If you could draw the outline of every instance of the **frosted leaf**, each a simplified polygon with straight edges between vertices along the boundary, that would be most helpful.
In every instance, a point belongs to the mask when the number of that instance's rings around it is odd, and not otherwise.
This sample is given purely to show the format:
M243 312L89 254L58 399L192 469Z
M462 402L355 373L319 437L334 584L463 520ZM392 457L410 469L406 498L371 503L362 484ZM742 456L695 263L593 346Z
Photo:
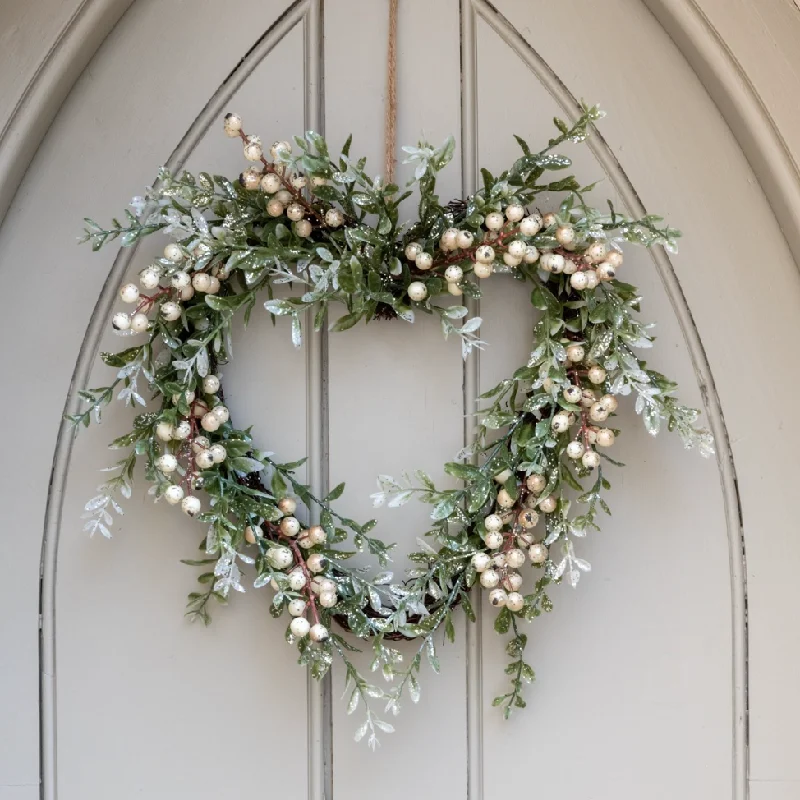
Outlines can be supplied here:
M398 317L409 323L413 323L415 319L415 315L413 309L401 308L399 309L395 309Z
M359 727L354 735L354 741L357 742L361 741L367 732L369 728L369 721L366 721Z
M407 503L411 498L413 494L412 490L405 490L393 496L388 502L388 508L397 508Z
M557 566L552 562L548 562L548 566L547 571L551 579L555 581L561 578L567 566L567 559L563 559Z
M382 507L386 501L386 493L382 492L377 492L370 495L371 502L374 508Z
M92 512L106 505L109 499L106 495L97 495L97 496L88 501L84 507L85 511Z
M302 334L301 323L298 315L295 313L292 317L291 334L292 342L295 348L299 348L302 343Z

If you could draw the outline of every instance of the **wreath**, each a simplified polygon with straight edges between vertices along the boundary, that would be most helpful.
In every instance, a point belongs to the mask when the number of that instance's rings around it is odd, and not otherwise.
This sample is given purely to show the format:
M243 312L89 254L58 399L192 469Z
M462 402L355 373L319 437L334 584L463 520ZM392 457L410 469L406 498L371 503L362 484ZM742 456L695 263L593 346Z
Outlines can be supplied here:
M437 638L454 639L453 613L459 605L472 622L478 586L496 611L495 630L509 636L508 690L493 701L506 715L524 705L523 686L534 679L520 625L551 609L550 586L565 581L574 587L591 565L576 553L576 541L598 527L598 515L610 512L602 493L611 488L603 464L621 465L606 454L620 432L613 423L619 395L632 395L648 432L655 435L664 424L707 457L714 452L711 434L695 425L700 413L677 402L674 383L645 364L636 352L653 344L648 325L638 320L640 298L635 287L619 280L623 242L672 250L680 233L652 214L636 219L586 204L587 187L572 177L546 178L572 163L554 148L586 139L601 110L583 105L574 125L556 119L557 134L538 152L517 136L522 155L498 177L482 169L483 187L466 199L443 204L436 193L436 176L452 158L455 140L402 148L417 169L405 188L368 176L365 160L350 156L350 138L334 161L324 138L313 132L271 145L267 159L260 138L245 134L239 115L225 116L224 133L240 140L249 165L234 182L218 175L160 172L156 183L107 229L87 218L83 239L96 250L112 240L128 247L159 230L173 237L163 254L118 291L131 310L115 312L111 323L121 337L142 341L101 358L118 372L109 385L80 392L87 408L69 419L87 427L115 397L128 405L150 406L110 448L127 452L86 507L86 531L109 537L115 514L123 514L116 495L129 498L136 460L143 459L151 494L204 523L203 558L183 562L205 568L188 600L188 616L208 623L210 605L244 589L243 564L255 568L254 587L272 587L272 616L288 615L287 638L316 679L324 676L336 656L346 665L349 713L362 703L367 715L355 734L375 747L378 732L393 729L372 707L377 700L395 715L405 693L416 703L423 656L438 671ZM300 347L305 319L321 330L335 301L346 309L329 327L336 332L387 317L411 323L419 312L439 317L444 335L460 337L464 359L485 344L477 335L481 320L451 298L479 298L481 283L498 273L518 282L538 312L529 359L484 395L474 440L443 469L464 485L441 490L425 472L379 478L373 505L401 506L414 497L432 506L430 524L401 581L387 570L393 546L372 535L375 520L361 524L334 509L344 483L320 498L296 476L303 461L287 463L256 447L248 428L234 425L224 400L219 368L228 360L232 319L241 312L246 322L261 295L267 312L289 318L293 343ZM348 654L355 649L345 631L372 642L372 668L389 682L381 687L360 673ZM413 192L418 194L418 222L400 224L398 207ZM557 210L542 214L532 207L542 193L566 193ZM361 550L375 556L382 572L350 566L347 559ZM413 638L420 646L406 663L392 641ZM279 300L273 290L282 283L297 291Z

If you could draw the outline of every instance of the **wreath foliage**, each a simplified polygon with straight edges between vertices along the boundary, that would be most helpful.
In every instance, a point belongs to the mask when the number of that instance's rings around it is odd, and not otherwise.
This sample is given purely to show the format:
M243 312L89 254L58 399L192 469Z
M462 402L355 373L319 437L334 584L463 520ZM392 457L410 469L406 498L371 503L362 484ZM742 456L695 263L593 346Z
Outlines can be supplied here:
M90 424L113 399L148 408L134 418L131 430L109 446L125 453L86 507L86 531L109 536L120 496L130 497L135 464L141 459L155 499L164 499L205 524L201 558L184 562L201 567L200 589L189 594L188 616L209 622L209 605L243 589L243 564L255 570L254 587L272 586L271 614L289 617L285 636L316 679L326 674L335 656L344 662L349 690L348 710L367 709L355 736L375 746L378 734L393 727L373 709L377 700L388 714L396 714L405 693L416 703L423 658L437 671L437 634L453 641L456 606L474 621L472 586L485 588L499 634L509 634L508 690L494 701L507 715L524 704L523 686L534 679L520 625L551 609L550 586L565 581L573 586L591 566L576 553L575 541L598 528L598 515L611 513L602 494L611 487L602 465L617 464L605 452L619 433L613 422L619 395L631 395L648 431L654 435L664 425L706 456L714 452L711 434L695 425L700 413L677 402L674 383L648 366L636 352L653 344L649 327L638 319L640 298L635 287L617 279L624 243L673 248L680 233L652 214L639 219L589 206L584 198L591 187L559 174L572 163L555 148L585 140L602 111L586 105L574 125L555 119L557 134L538 152L517 136L522 155L498 177L482 169L483 187L465 200L443 204L436 192L437 175L453 157L454 140L402 148L417 169L404 188L369 176L364 159L350 156L350 138L334 160L323 137L313 132L271 146L267 159L258 137L245 135L238 115L226 115L224 132L241 140L250 165L236 181L206 174L160 172L156 183L107 229L87 218L83 239L95 250L116 239L126 247L159 230L173 237L162 255L119 291L133 311L114 313L113 325L132 345L100 357L117 372L109 385L80 392L86 408L70 418L78 426ZM463 484L459 489L441 489L419 469L399 480L380 475L373 504L399 507L414 497L431 506L430 524L400 581L388 569L392 547L373 535L374 521L360 523L335 511L344 484L319 498L296 475L303 461L288 463L257 447L248 429L230 420L218 374L230 351L231 322L238 313L248 320L260 297L269 313L289 318L293 343L300 347L305 319L319 331L337 303L345 310L329 327L335 333L384 316L411 323L419 312L439 317L444 336L459 336L464 358L485 344L476 335L482 321L452 297L479 298L481 281L499 272L518 282L538 312L529 359L484 395L475 440L443 468ZM380 685L360 673L348 654L355 648L344 630L372 643L372 670L387 680ZM414 192L418 195L418 221L401 225L399 205ZM533 211L538 194L557 192L566 196L554 212ZM382 572L349 566L348 558L364 550L375 557ZM420 644L407 662L391 642L411 638ZM273 296L281 283L294 290L287 298Z

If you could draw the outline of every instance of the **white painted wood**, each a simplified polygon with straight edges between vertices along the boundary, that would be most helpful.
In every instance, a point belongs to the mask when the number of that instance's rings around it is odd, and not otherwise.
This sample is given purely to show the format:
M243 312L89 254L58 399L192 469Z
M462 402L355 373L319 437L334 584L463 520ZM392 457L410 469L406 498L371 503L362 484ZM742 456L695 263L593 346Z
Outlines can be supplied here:
M530 625L530 660L539 675L526 713L506 724L492 711L485 712L485 796L505 776L507 759L523 759L531 747L548 767L540 777L544 791L572 798L589 797L599 784L612 786L624 796L689 797L730 796L730 614L726 534L715 464L691 460L676 441L648 438L629 404L622 402L619 427L624 430L613 455L634 468L604 470L613 487L609 499L614 516L602 522L603 532L576 543L576 548L595 568L574 591L563 585L552 590L555 611ZM516 148L506 122L480 109L512 101L513 94L526 97L512 124L534 143L550 136L550 119L562 111L529 73L519 72L512 91L500 96L484 63L508 75L519 62L493 31L481 23L478 49L480 159L491 171L510 161ZM500 354L482 359L482 389L488 389L526 359L532 316L525 294L508 281L491 285L482 301L488 340L506 344ZM686 401L701 402L685 352L671 344L680 342L680 334L649 258L640 252L626 256L625 275L640 286L646 301L642 317L658 320L658 352L653 352L653 365L679 380ZM504 654L492 629L493 613L484 615L484 706L505 687ZM603 175L586 148L572 146L576 170L587 183ZM675 570L663 568L666 547L694 553L694 559ZM593 193L598 203L611 192L607 181ZM682 765L675 773L665 768L664 754ZM709 652L698 644L714 639ZM543 198L542 211L551 208Z
M396 572L408 566L405 554L416 547L416 538L426 532L429 509L415 503L399 510L370 508L378 472L399 476L403 470L427 469L437 481L445 480L441 466L461 448L463 434L460 343L443 341L438 321L420 314L412 327L402 322L378 322L329 337L330 415L330 472L332 485L346 479L348 489L340 504L356 519L378 518L380 535L397 543ZM397 753L436 751L437 770L424 770L425 792L433 796L464 796L464 632L460 625L456 644L442 649L442 674L437 676L424 666L422 678L423 699L417 708L407 699L392 736L385 736L380 751L367 758L365 746L351 741L358 720L346 716L341 702L334 704L334 789L336 796L358 800L374 797L376 785L385 799L406 797L420 791L420 773L415 769L398 769ZM383 98L385 93L387 9L384 3L340 2L326 8L326 132L332 146L339 146L351 131L354 135L352 152L367 156L376 174L383 170ZM414 0L400 4L398 35L398 145L417 142L421 135L438 144L450 133L458 134L460 120L458 10L453 4L436 6ZM455 161L442 176L440 190L442 197L460 196L459 166ZM352 70L353 45L349 35L356 15L363 30L373 31L359 44L358 69ZM416 53L436 51L436 82L431 81L430 64L415 58ZM341 696L342 674L335 667L333 696ZM401 647L406 659L412 658L419 646L409 642ZM409 167L398 164L397 181L405 181L410 175ZM416 213L411 199L405 205L407 215Z
M467 743L465 636L446 651L443 678L426 677L421 707L407 706L377 757L351 744L352 726L334 692L333 730L307 728L307 683L265 609L266 596L251 591L205 630L184 625L179 611L194 574L176 560L192 555L198 527L140 499L111 543L84 541L76 517L108 454L103 446L126 417L114 411L103 428L86 433L76 444L64 504L58 567L58 787L63 797L138 796L209 796L223 787L255 792L269 763L256 744L269 736L273 761L292 779L280 788L285 797L322 797L324 748L335 748L334 792L340 797L432 795L492 798L524 790L531 774L562 797L742 797L745 761L734 742L743 687L735 685L737 602L728 566L728 541L737 524L713 465L683 453L676 442L645 438L629 411L618 454L631 465L614 480L613 517L585 549L595 568L576 591L555 588L556 610L532 629L531 654L539 675L528 711L504 726L487 703L501 685L499 643L486 613L482 669L471 673L484 719ZM755 175L697 77L643 4L629 0L532 8L518 0L497 3L576 96L600 100L612 113L601 129L644 203L686 230L685 244L673 264L706 351L728 429L740 494L748 556L750 793L754 800L782 800L796 795L799 694L793 677L798 655L796 566L800 557L787 501L799 476L789 441L793 428L780 394L797 383L778 344L797 340L800 284L794 263L757 179L779 163L767 152ZM38 154L0 233L0 262L13 302L0 320L0 341L37 321L23 347L3 355L9 375L31 374L34 388L3 440L15 457L0 464L8 542L15 569L6 570L0 668L4 732L0 749L0 800L39 797L36 616L40 533L58 419L79 345L113 254L91 255L72 246L81 214L117 210L154 172L253 41L284 9L278 2L237 4L236 13L220 15L213 3L166 5L140 0L118 26L73 91ZM436 472L461 444L461 368L455 343L441 343L436 326L419 322L412 328L378 324L331 338L331 479L349 481L343 507L364 518L375 474L420 466ZM353 129L355 149L380 166L383 112L385 7L347 2L325 8L326 127L334 145ZM292 457L311 445L301 398L310 386L308 353L290 349L287 330L260 316L237 340L237 360L227 374L234 413L253 421L266 446ZM458 10L409 0L401 5L399 139L440 138L460 127ZM481 161L491 167L508 163L511 128L536 141L546 136L555 103L496 35L479 23L477 130ZM699 3L765 100L792 153L790 94L797 85L785 40L798 20L789 5L773 0L757 9ZM305 99L303 32L298 27L253 74L235 104L267 139L301 129ZM481 361L484 387L525 357L531 319L525 298L508 281L492 280L482 307L491 348ZM660 321L656 365L682 380L683 397L701 403L691 361L669 299L652 261L642 256L625 263L646 294L645 316ZM215 128L202 140L190 163L236 173L239 153ZM406 550L424 525L424 508L381 513L381 530ZM208 756L208 739L241 765L234 776L223 774ZM219 703L234 703L234 721L223 737L212 736ZM168 89L153 100L159 67L155 53L172 65ZM600 174L598 161L585 152L577 161L582 177ZM356 75L345 32L361 28ZM625 42L606 59L596 59L597 42ZM274 363L292 390L274 396ZM229 673L231 685L203 680L206 669ZM772 372L784 381L760 387L757 405L750 390ZM454 164L445 187L459 195L461 175ZM63 4L42 41L71 16ZM534 766L517 775L507 767L514 757ZM362 442L358 453L343 446L354 429ZM568 28L574 45L563 48L564 20L581 20ZM0 96L17 96L10 83L3 69ZM285 410L280 425L264 424L276 408ZM282 74L280 103L272 85L277 70ZM226 47L196 49L214 36ZM763 145L747 140L748 157Z

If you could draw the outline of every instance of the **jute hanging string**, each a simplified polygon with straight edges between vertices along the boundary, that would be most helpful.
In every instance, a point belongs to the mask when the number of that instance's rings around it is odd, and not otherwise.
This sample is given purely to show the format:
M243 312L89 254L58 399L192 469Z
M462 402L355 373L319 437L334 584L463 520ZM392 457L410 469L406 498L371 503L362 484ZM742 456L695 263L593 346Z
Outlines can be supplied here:
M396 63L397 57L396 50L397 32L398 0L389 0L389 18L387 60L387 95L385 117L385 138L384 142L385 158L385 181L391 184L394 180L396 137L397 100L396 93L397 84Z

